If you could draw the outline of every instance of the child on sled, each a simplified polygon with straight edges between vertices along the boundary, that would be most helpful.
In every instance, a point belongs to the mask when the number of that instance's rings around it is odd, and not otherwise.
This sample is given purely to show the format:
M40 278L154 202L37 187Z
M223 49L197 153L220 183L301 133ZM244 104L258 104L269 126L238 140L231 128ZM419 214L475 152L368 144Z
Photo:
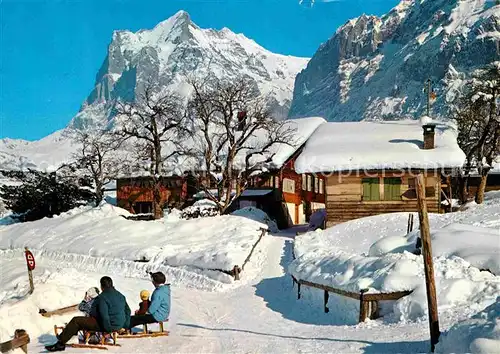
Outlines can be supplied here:
M150 306L151 302L149 299L150 295L149 291L143 289L140 293L141 302L139 304L139 309L135 311L135 315L143 315L147 314Z

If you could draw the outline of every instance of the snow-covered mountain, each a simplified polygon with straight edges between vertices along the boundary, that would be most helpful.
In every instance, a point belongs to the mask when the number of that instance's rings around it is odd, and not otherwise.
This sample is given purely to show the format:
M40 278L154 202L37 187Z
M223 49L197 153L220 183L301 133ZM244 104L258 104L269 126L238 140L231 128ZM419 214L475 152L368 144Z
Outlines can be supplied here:
M108 54L97 75L95 86L85 101L80 111L73 120L71 124L81 127L93 120L110 119L110 111L109 102L117 98L124 100L133 100L149 81L159 88L173 90L187 98L192 90L187 80L194 78L202 79L210 74L228 80L241 76L249 77L261 94L270 96L275 115L278 119L286 117L291 103L295 75L306 66L308 59L281 55L270 52L242 34L236 34L226 28L219 31L211 29L202 29L192 22L187 12L181 11L170 18L158 24L151 30L142 30L135 33L128 31L115 31L108 49Z
M317 115L325 117L328 121L357 121L365 119L389 119L421 116L426 106L425 95L422 90L427 79L433 80L437 99L432 108L433 114L445 116L447 104L453 100L464 79L475 69L500 59L500 6L498 0L404 0L383 17L364 15L349 21L337 30L333 37L320 47L303 71L296 78L293 100L289 115L293 117Z
M68 134L68 128L84 129L97 123L106 123L112 119L112 107L114 99L131 100L144 88L145 83L152 82L157 90L174 90L187 98L190 93L189 79L202 79L210 75L229 80L242 75L250 79L261 94L269 97L271 106L277 119L286 117L291 103L295 75L306 66L308 59L282 55L270 52L242 34L236 34L226 28L220 30L202 29L192 22L187 12L181 11L170 18L158 24L151 30L141 30L135 33L124 30L114 31L107 55L96 77L95 86L83 103L80 110L69 123L68 127L36 142L8 139L0 139L0 169L7 168L33 167L52 168L69 159L76 147L72 146Z

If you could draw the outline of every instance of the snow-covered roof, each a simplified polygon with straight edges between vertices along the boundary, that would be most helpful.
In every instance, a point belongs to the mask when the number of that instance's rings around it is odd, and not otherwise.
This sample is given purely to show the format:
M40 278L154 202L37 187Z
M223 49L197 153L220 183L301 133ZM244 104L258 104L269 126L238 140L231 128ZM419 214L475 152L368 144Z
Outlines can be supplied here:
M420 121L406 120L398 121L327 123L319 126L306 143L305 147L296 161L295 168L298 173L307 173L367 169L371 170L382 169L423 168L427 169L436 168L449 168L462 166L465 160L465 155L458 145L456 139L456 130L452 124L443 122L435 122L435 149L423 150L423 130Z
M272 146L267 156L261 157L259 159L264 159L273 154L270 168L281 168L288 160L310 137L318 127L326 122L325 118L317 117L308 117L306 118L302 118L292 119L285 121L283 129L285 132L289 129L293 131L289 144L279 143ZM256 132L254 138L257 142L257 146L259 145L258 140L263 140L261 144L265 143L266 136L265 132ZM243 165L247 153L244 149L237 159Z

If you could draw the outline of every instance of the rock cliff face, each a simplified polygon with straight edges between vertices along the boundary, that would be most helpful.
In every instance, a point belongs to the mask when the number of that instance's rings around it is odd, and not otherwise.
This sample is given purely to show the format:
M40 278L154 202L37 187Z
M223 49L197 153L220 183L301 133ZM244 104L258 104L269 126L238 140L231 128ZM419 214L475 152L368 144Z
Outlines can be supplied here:
M364 15L349 21L337 30L333 37L321 46L303 71L296 78L292 105L289 113L289 117L320 115L331 121L353 121L403 118L420 116L426 108L425 95L422 91L426 80L431 78L438 98L431 108L434 115L446 116L448 106L453 100L464 79L475 69L500 59L500 7L497 0L403 0L399 5L382 17Z
M110 104L114 99L133 100L149 80L159 89L172 89L187 98L190 93L190 87L187 82L189 78L203 78L209 74L229 80L242 75L251 79L262 94L270 96L272 107L278 117L285 118L291 103L295 75L307 65L308 59L286 56L272 53L241 34L236 34L225 28L219 31L208 29L202 29L192 22L188 13L181 11L172 17L160 23L151 30L144 30L133 33L129 31L115 31L108 49L108 53L97 75L95 86L83 104L81 110L73 120L72 125L83 127L95 120L110 120Z

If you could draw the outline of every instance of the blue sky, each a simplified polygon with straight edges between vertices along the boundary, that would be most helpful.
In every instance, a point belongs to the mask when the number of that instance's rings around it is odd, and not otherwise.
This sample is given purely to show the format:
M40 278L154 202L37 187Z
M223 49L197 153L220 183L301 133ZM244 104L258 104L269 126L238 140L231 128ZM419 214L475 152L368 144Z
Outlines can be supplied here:
M331 37L340 24L363 13L381 15L397 4L399 0L316 0L313 7L309 6L312 0L304 0L301 6L297 0L87 0L0 0L0 137L21 138L31 140L38 139L64 127L77 112L81 104L93 87L95 76L104 59L113 30L120 29L138 30L151 27L182 9L189 12L193 21L203 28L218 28L227 27L235 32L244 34L269 50L279 53L300 56L312 56L321 43Z

